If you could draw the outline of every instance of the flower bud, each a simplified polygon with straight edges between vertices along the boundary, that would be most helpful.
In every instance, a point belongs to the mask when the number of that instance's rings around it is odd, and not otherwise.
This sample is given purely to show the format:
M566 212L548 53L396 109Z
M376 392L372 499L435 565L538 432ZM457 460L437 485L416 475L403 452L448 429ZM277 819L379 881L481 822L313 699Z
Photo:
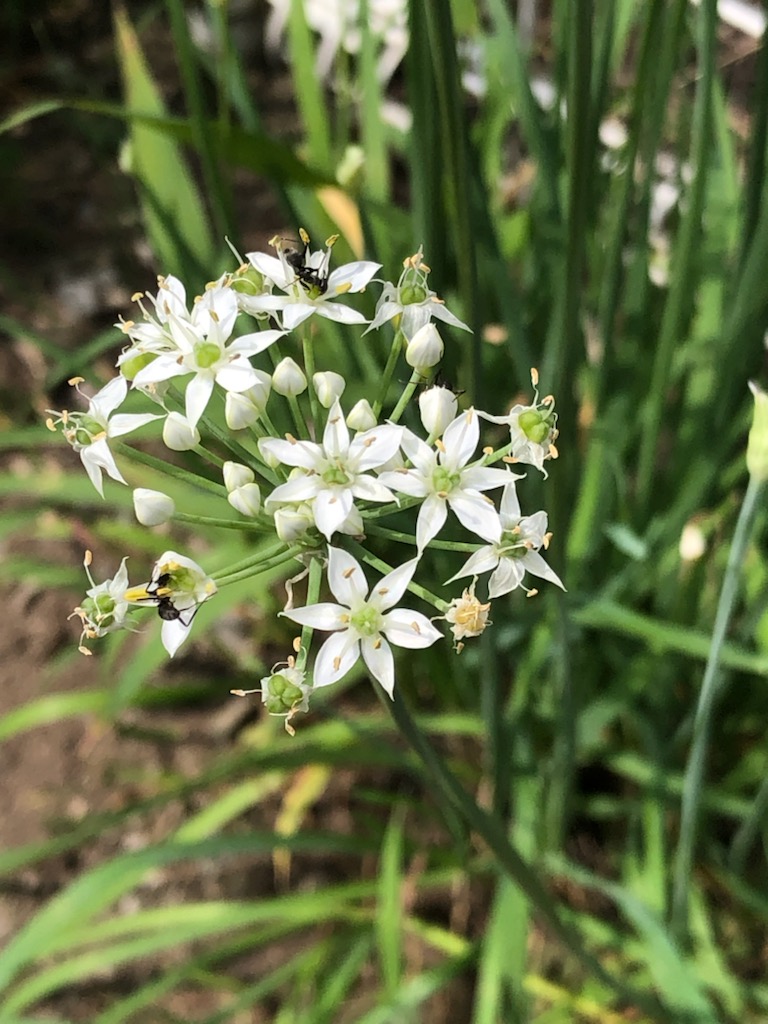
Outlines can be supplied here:
M259 438L257 442L257 447L265 465L274 470L280 464L280 460L274 455L271 452L262 442L269 440L269 438Z
M303 503L297 506L284 506L275 510L274 515L275 530L279 539L287 544L291 544L303 537L310 528L314 526L314 519L311 508L308 504Z
M285 357L275 369L272 378L272 387L279 394L285 397L293 397L301 394L307 389L307 378L296 362L290 357Z
M439 363L444 353L444 344L438 331L433 323L429 322L419 328L408 343L405 352L405 358L409 365L420 372L430 369Z
M423 426L431 437L440 437L448 425L457 416L458 404L456 396L448 387L434 386L423 391L419 397L419 404L420 414Z
M228 496L228 501L230 505L243 515L250 517L254 517L258 515L261 505L261 496L259 486L254 482L248 482L232 490Z
M167 495L154 489L138 488L133 491L134 508L136 517L141 524L147 526L156 526L167 522L173 515L175 511L175 502Z
M260 382L241 393L227 392L225 403L225 419L230 429L237 430L250 426L262 415L267 404L271 388L271 377L262 370L253 370Z
M191 427L186 418L178 412L170 412L167 416L163 428L163 441L168 448L175 451L185 451L190 450L200 443L201 437L196 427Z
M370 403L365 399L361 399L352 408L346 419L347 424L350 429L357 431L363 431L371 429L377 425L377 421Z
M340 398L343 393L346 386L346 382L343 376L332 371L314 373L312 380L314 389L322 406L328 410L336 400Z
M757 482L765 482L768 478L768 395L753 382L749 382L749 386L753 394L755 401L753 420L749 434L746 457L747 467L750 474Z
M241 487L254 481L255 475L251 469L243 464L227 461L222 468L223 479L227 491L231 492Z

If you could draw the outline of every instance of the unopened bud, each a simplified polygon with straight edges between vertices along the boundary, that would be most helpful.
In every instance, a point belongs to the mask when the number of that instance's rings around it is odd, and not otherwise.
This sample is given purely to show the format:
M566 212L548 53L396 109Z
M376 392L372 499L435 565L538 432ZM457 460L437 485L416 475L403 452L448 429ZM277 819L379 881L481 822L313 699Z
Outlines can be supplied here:
M420 372L430 369L438 364L442 358L444 351L444 345L438 330L432 322L428 322L418 329L406 346L405 357L409 365Z
M223 480L228 492L231 492L241 487L254 481L255 475L251 469L243 464L227 461L222 468Z
M225 417L228 427L233 430L238 430L246 428L256 422L265 410L271 389L271 377L262 370L253 370L260 381L242 393L227 392L225 403Z
M250 517L254 517L258 515L261 505L261 496L259 486L254 482L250 482L236 488L231 491L228 496L228 501L230 505L243 515Z
M199 444L201 439L200 434L196 427L192 427L184 416L177 412L170 412L167 416L163 428L163 441L168 448L175 451L189 451Z
M154 489L138 488L133 491L134 508L136 517L141 524L147 526L155 526L163 524L171 518L175 511L175 502L167 495Z
M275 530L279 539L287 544L292 544L301 538L314 524L314 519L311 507L305 503L297 506L284 506L275 510L274 515Z
M365 399L361 399L355 404L346 418L346 422L350 429L357 431L363 431L371 429L377 425L377 421L370 403Z
M340 398L343 393L346 386L346 382L343 376L332 371L314 373L312 380L314 389L322 406L328 410L336 400Z
M448 388L440 386L433 386L423 391L419 397L419 407L422 423L425 429L431 437L439 437L457 415L458 403L456 395Z
M307 378L296 362L291 357L285 357L275 369L272 378L272 387L279 394L286 397L294 397L303 393L307 387Z

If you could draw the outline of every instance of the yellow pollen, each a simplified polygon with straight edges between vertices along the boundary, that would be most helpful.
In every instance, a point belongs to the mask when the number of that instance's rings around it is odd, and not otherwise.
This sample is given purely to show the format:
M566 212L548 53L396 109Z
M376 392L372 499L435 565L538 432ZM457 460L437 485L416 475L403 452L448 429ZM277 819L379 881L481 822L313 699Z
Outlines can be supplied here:
M338 234L334 234L327 239L325 243L326 247L333 247L340 236Z
M336 294L345 294L351 290L351 282L345 282L336 287Z
M80 645L77 650L82 654L86 656L91 656L92 652L84 646Z
M88 567L92 564L93 558L92 552L90 550L86 550L84 555L83 566Z
M554 396L550 394L546 396L542 399L542 404L549 405L554 405L555 401Z
M526 592L526 597L529 598L535 597L538 593L538 589L530 589L532 590Z
M364 441L364 447L370 447L371 445L375 443L376 439L375 437L371 437L373 438L369 438Z
M489 455L493 454L494 450L495 449L491 446L487 446L482 449L484 455L488 456Z
M376 640L374 642L374 646L373 644L375 650L379 650L381 647L381 637L377 636Z
M546 551L548 548L549 544L553 535L550 531L544 535L542 544Z
M301 649L301 638L302 637L298 636L293 639L292 646L293 650L298 654ZM294 659L293 658L289 658L289 667L293 667L290 664Z
M384 587L380 587L377 589L377 593L383 596L384 596L389 593L389 588Z
M219 323L220 319L216 311L214 310L210 310L210 314L211 318L214 322Z
M507 464L516 464L519 460L515 457L510 455L502 456L502 461Z
M277 234L270 239L268 243L271 247L280 248L281 238ZM301 233L302 228L299 232Z
M298 442L295 436L289 433L285 433L285 437L288 442L293 445L297 444Z
M456 643L455 650L457 654L460 654L463 649L464 649L465 645L462 641Z
M412 629L416 634L420 635L420 628L419 624L415 621L410 624Z
M551 458L556 459L559 457L559 453L557 449L554 444L550 444L548 450Z
M303 227L299 227L299 235L302 242L306 245L310 245L310 237L307 232Z
M53 432L58 432L54 422L52 418L48 417L45 422L46 428Z
M348 613L344 613L340 615L340 619L341 623L345 625L350 622L351 617Z
M93 441L95 442L103 439L107 437L107 433L104 429L99 433L93 436Z
M131 297L130 301L134 302L138 302L144 298L144 293L139 291L134 293Z
M68 379L68 384L76 387L80 384L84 382L85 378L81 376L76 376Z
M436 494L439 498L443 499L447 499L448 495L448 491L440 491L436 492Z

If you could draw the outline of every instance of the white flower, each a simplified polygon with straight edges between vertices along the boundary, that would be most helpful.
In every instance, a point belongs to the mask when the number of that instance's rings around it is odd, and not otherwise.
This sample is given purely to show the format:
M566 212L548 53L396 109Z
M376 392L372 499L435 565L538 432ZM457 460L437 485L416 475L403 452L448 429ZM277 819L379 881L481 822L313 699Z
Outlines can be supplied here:
M103 485L102 472L106 472L111 479L127 484L119 471L108 445L108 439L121 436L161 417L154 414L112 414L126 398L128 385L123 377L117 376L88 401L88 412L61 413L56 420L48 419L47 424L53 431L60 422L64 436L78 454L91 481L99 494L103 497ZM71 382L76 388L83 378L73 378Z
M311 502L315 524L328 541L350 516L355 498L377 502L396 501L395 494L368 472L388 461L398 449L403 432L400 426L382 425L357 435L352 441L340 407L338 400L329 411L322 444L302 440L269 438L259 440L259 450L282 464L299 468L301 472L274 490L266 502L267 510L284 503Z
M532 405L515 405L506 416L495 416L480 411L481 416L488 421L507 425L510 430L510 438L512 446L511 455L515 461L532 465L547 476L543 464L546 459L557 458L558 453L554 443L558 437L557 422L557 415L554 411L554 398L550 395L539 401L537 391ZM538 382L538 371L532 370L532 380L535 387Z
M284 249L280 238L271 240L277 251L277 257L258 252L246 254L252 265L286 294L282 295L265 295L253 297L250 302L251 308L271 312L281 312L284 329L291 330L315 313L328 319L343 323L367 323L366 319L360 312L333 300L345 295L363 291L381 265L368 261L354 261L329 272L331 251L337 235L328 240L325 251L309 252L309 238L302 229L303 252Z
M332 371L316 372L312 379L314 389L322 406L327 409L331 407L336 400L341 398L346 386L346 381L342 375Z
M275 392L285 397L294 397L303 393L307 387L307 379L301 367L290 357L284 357L275 368L272 377L272 386Z
M424 376L426 372L439 363L443 356L444 350L444 344L438 330L432 323L428 322L421 327L408 342L405 353L405 357L408 364Z
M172 657L186 638L199 606L215 594L217 589L215 583L196 562L173 551L165 551L156 562L149 582L126 591L123 598L129 602L156 606L162 622L161 639L168 653Z
M90 571L92 556L91 551L86 551L83 563L91 586L86 592L86 596L81 605L74 609L73 615L78 615L83 626L78 649L84 654L92 654L84 645L85 639L96 639L122 628L129 608L125 595L128 584L128 576L125 564L128 558L123 558L119 568L114 577L96 585Z
M175 451L187 451L192 449L200 443L201 437L196 427L192 427L183 415L175 411L168 413L163 428L163 441L168 448Z
M501 522L492 502L480 493L509 483L510 474L507 470L480 466L467 466L475 451L479 438L479 422L474 408L460 414L446 429L442 440L434 450L408 430L404 431L401 446L413 467L381 473L379 481L410 496L424 498L418 515L416 536L419 553L436 536L445 523L449 506L465 528L485 539L501 537Z
M269 715L285 717L285 729L291 735L295 735L295 731L290 724L290 720L298 713L308 711L312 687L306 683L306 672L295 667L295 658L291 657L286 662L275 665L268 676L263 677L258 688L249 690L235 689L230 692L238 696L246 696L258 692Z
M452 326L466 330L471 329L454 315L428 286L427 280L429 268L423 261L423 254L420 250L404 261L404 270L396 286L387 282L378 301L374 318L366 332L378 328L395 317L400 317L398 325L407 339L412 340L417 332L434 317Z
M458 409L458 402L456 394L449 388L439 385L434 385L423 390L419 396L419 408L421 421L425 429L431 437L439 437L456 416Z
M195 322L169 314L168 327L176 347L174 351L162 353L135 375L134 384L139 387L194 373L186 388L186 417L192 429L196 426L208 403L216 382L225 390L237 393L245 391L258 383L256 373L248 358L266 349L285 332L271 330L249 334L228 343L238 312L237 301L233 291L219 288L215 293L209 292L194 309L200 311Z
M507 593L521 585L526 571L565 589L561 581L539 553L541 547L547 548L550 536L547 532L547 514L542 510L529 517L522 517L514 483L510 483L504 489L500 509L500 517L503 530L501 538L475 552L449 582L462 577L475 576L494 569L489 581L489 598L494 599Z
M261 495L259 486L254 481L240 486L232 490L228 495L228 501L230 505L243 515L250 517L254 517L258 515L261 505Z
M175 503L172 498L162 492L145 488L136 488L133 493L133 499L136 518L144 526L156 526L168 522L175 512Z
M367 399L360 399L353 407L347 416L346 421L350 429L357 431L363 431L368 430L376 426L377 420L371 405Z
M334 634L324 642L317 656L314 667L314 687L318 688L338 681L352 668L361 654L369 670L391 698L394 690L394 660L390 644L413 649L426 648L443 636L423 614L407 609L393 608L404 594L419 561L415 558L397 568L381 579L368 596L368 584L361 567L353 556L342 550L329 547L328 574L329 587L339 604L321 603L282 613L297 623Z
M311 505L304 503L294 506L283 506L274 510L274 517L275 531L279 539L287 544L293 544L307 533L315 525Z

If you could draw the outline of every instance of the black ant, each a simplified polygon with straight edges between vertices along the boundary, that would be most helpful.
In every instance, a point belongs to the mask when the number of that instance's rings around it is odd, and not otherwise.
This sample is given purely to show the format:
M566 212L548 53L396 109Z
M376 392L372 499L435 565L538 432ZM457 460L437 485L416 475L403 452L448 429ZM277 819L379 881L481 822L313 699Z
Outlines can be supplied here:
M159 591L165 588L171 579L171 573L164 573L159 576L157 580L149 584L146 589L150 598L155 600L159 617L164 621L171 621L180 620L185 627L189 627L198 609L197 604L191 609L192 613L187 622L183 617L183 611L175 607L169 594L157 596Z

